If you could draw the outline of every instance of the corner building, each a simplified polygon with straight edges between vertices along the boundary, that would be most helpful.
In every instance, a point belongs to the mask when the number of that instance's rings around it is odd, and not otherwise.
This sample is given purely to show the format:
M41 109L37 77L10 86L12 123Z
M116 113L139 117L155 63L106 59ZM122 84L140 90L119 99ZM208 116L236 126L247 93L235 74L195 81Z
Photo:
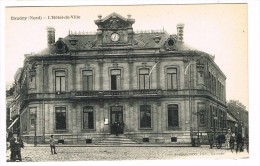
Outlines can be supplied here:
M67 37L55 40L55 28L47 27L48 48L36 54L25 55L25 59L20 81L23 92L23 101L20 107L20 127L23 138L28 141L33 141L36 134L38 144L47 142L51 134L66 143L85 144L87 139L91 139L92 143L97 143L110 135L115 134L117 130L119 134L140 142L159 143L191 143L191 138L200 131L201 139L212 126L215 132L222 132L226 130L225 76L214 61L214 57L206 53L191 48L183 42L184 24L177 24L177 34L171 35L164 31L134 31L132 26L135 21L129 14L126 19L115 12L104 18L99 16L95 23L98 28L95 34L84 32L75 33L70 31ZM115 123L119 123L119 130L115 128Z

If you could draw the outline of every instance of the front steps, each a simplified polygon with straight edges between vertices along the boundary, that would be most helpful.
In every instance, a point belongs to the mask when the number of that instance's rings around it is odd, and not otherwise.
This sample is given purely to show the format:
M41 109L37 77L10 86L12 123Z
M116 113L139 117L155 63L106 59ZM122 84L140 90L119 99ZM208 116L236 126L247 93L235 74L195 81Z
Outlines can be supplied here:
M130 145L141 144L138 142L136 142L129 138L128 138L124 135L121 134L117 136L115 135L110 135L97 143L97 145Z

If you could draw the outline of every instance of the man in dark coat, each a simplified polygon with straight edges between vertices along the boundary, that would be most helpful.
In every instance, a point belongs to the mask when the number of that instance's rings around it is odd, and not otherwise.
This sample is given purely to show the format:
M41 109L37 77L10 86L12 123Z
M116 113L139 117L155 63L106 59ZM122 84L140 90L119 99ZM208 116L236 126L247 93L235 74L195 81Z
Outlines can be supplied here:
M213 148L214 140L214 136L213 129L210 129L209 133L208 131L208 139L210 147L211 150Z
M237 135L236 140L237 145L236 152L237 154L238 150L241 152L243 151L243 138L241 133L240 131Z
M22 161L21 152L21 148L25 147L23 146L23 142L21 138L19 136L16 138L12 135L10 139L10 148L11 152L10 159L11 161L15 161L17 160Z

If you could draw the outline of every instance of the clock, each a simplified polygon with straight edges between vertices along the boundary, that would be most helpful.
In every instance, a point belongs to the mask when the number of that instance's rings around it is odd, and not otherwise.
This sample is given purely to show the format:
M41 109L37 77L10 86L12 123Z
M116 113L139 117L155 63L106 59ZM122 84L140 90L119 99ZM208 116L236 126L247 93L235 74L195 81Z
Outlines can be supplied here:
M112 33L111 38L112 41L115 42L119 40L119 34L115 33Z

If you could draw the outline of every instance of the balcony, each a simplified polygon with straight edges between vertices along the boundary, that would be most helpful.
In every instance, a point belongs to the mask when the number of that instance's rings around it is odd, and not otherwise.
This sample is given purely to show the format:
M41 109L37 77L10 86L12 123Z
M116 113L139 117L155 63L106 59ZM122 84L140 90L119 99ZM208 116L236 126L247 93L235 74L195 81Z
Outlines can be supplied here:
M142 97L161 97L162 93L162 90L156 89L148 89L146 90L118 90L112 91L114 90L108 91L82 91L72 92L71 95L72 98L111 98L115 97L122 98Z
M120 98L162 98L181 97L189 97L187 96L196 97L204 97L212 99L225 105L225 101L216 96L209 91L205 90L197 89L188 90L190 89L175 90L171 90L151 89L146 89L144 90L118 90L112 91L114 90L102 91L75 91L71 92L49 93L38 93L28 94L26 99L29 100L49 100L70 99L99 99Z

